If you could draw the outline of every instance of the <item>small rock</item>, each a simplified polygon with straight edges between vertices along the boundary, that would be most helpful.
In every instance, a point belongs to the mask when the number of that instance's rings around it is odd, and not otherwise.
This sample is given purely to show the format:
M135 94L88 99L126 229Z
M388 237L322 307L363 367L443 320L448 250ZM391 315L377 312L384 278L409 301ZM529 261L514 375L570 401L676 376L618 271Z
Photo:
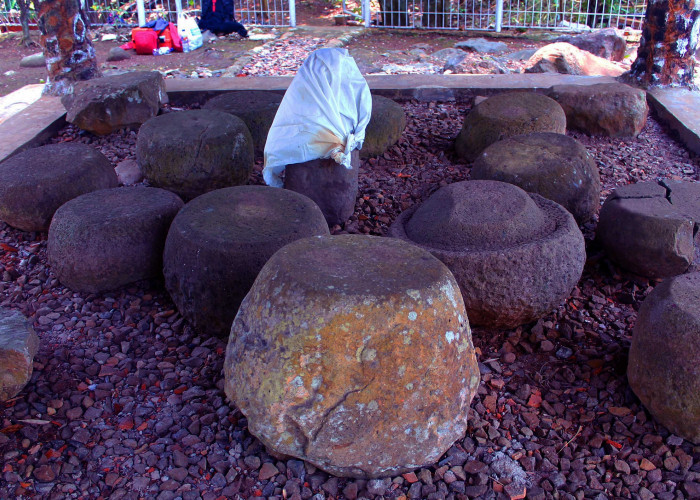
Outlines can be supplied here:
M508 48L507 44L500 42L492 42L482 38L478 38L474 39L470 39L456 43L454 47L479 53L494 54L499 54L505 52Z
M132 159L125 159L117 164L115 170L119 183L125 185L133 185L143 180L143 173L137 161Z
M264 481L273 477L279 473L279 469L273 464L269 462L265 462L260 469L258 477L259 481ZM250 457L245 457L248 458Z
M106 61L110 62L126 60L131 58L131 54L125 50L119 47L114 47L110 49L110 50L107 56Z
M51 466L47 465L43 465L34 470L34 475L36 479L42 482L50 482L52 481L57 477Z
M43 53L37 53L24 57L20 62L20 67L45 67L46 63L45 58Z

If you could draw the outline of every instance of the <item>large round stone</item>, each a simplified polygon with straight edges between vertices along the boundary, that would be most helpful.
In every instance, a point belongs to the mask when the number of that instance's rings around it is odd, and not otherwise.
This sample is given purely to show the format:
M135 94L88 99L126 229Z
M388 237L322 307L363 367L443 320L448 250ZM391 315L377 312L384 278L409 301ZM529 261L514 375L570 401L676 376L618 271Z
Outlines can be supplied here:
M285 169L284 188L303 194L313 200L320 208L329 226L344 223L353 213L358 192L360 159L359 152L356 150L351 153L351 170L337 163L332 159L318 159L300 163L287 165Z
M206 110L192 110L161 115L148 120L139 130L136 149L137 159L143 170L144 176L152 185L173 191L184 199L188 200L212 190L246 183L253 164L253 142L247 127L240 118L220 111Z
M447 268L427 252L399 240L357 235L311 237L289 244L274 255L260 273L234 321L225 359L225 392L247 417L249 430L274 452L301 458L330 473L349 477L383 477L433 463L466 431L468 409L480 379L467 318L457 284Z
M376 95L372 95L372 111L371 118L366 128L364 143L360 153L362 159L380 155L384 153L399 140L406 126L406 115L402 107L391 99Z
M584 146L574 139L561 134L541 132L507 138L486 148L476 160L471 171L471 179L494 180L515 184L527 192L534 192L563 206L572 214L579 223L589 220L598 211L600 194L600 179L597 165L588 154Z
M700 184L681 181L662 181L661 183L647 182L618 187L606 200L601 209L597 231L597 235L609 257L622 267L635 273L652 278L663 278L683 273L694 263L699 264L700 246L700 234L694 231L700 222Z
M109 160L95 148L79 143L60 143L26 150L0 163L0 219L12 226L25 231L43 231L47 230L55 211L64 203L82 194L96 190L118 186L117 176Z
M33 361L39 347L39 339L31 324L21 312L0 307L0 402L6 401L16 396L30 380L33 370Z
M293 192L264 186L242 186L217 190L198 197L187 204L176 217L168 234L164 254L164 271L166 287L182 315L188 319L199 332L221 336L228 335L239 305L248 292L261 268L279 248L297 239L315 235L328 235L329 230L320 210L309 198Z
M183 205L182 200L170 191L140 186L95 191L76 198L66 203L57 210L49 229L48 248L48 259L52 269L60 281L70 289L85 292L101 292L114 289L139 280L161 276L163 248L171 221Z
M512 92L493 96L479 103L466 115L462 129L456 139L455 148L458 155L470 162L474 161L483 150L493 143L512 136L538 132L550 132L564 134L566 130L566 116L560 105L554 100L542 95L530 92Z
M691 273L667 280L656 287L643 303L640 309L631 344L627 374L631 388L654 417L672 432L700 446L700 374L698 367L700 360L700 273Z
M235 115L244 121L251 134L256 152L262 154L264 150L268 133L283 97L282 95L273 92L261 91L235 91L222 94L211 99L202 107L206 109L217 110Z
M648 112L648 108L645 91L620 83L602 83L593 85L559 85L551 87L548 92L548 96L557 101L562 107L566 115L568 128L579 130L591 135L599 135L615 137L626 137L637 136L641 131L646 123Z
M536 194L529 194L514 185L495 181L463 181L441 188L424 203L402 213L390 228L389 235L407 240L429 251L448 266L457 280L472 324L509 328L538 319L553 310L567 297L580 278L586 258L584 239L572 215L559 205Z

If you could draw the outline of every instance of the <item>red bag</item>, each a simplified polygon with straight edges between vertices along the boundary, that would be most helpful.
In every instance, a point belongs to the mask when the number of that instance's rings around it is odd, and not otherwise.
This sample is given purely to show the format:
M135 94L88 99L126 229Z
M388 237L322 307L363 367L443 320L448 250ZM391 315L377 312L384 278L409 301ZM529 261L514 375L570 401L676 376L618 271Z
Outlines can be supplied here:
M165 29L158 33L158 48L162 48L164 47L173 50L173 42L169 28L165 28Z
M177 29L177 25L171 22L168 27L171 39L172 39L172 46L174 51L179 52L183 52L182 42Z
M137 54L144 55L152 55L154 50L158 49L158 34L151 28L134 28L132 31L132 40Z

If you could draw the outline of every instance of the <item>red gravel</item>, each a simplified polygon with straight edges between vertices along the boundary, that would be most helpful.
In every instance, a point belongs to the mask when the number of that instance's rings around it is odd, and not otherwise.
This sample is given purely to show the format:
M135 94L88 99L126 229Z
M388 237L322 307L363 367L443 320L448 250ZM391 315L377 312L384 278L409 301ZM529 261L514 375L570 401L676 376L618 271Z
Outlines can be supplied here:
M656 283L621 271L608 261L592 238L595 221L585 227L589 257L580 283L566 303L537 323L506 331L474 328L483 382L473 402L468 433L438 463L399 477L369 481L337 479L296 460L278 460L268 455L257 440L248 434L245 419L226 399L222 389L223 340L198 337L177 312L160 282L140 283L113 293L94 295L73 293L57 283L46 263L46 233L23 233L0 224L0 306L19 310L29 317L42 340L31 382L15 399L0 405L0 498L247 498L403 498L518 498L526 488L529 498L692 498L700 494L700 448L671 434L653 421L630 390L624 375L630 338L639 305ZM383 234L396 215L446 184L469 178L469 166L457 160L450 146L460 127L466 106L440 103L405 103L410 124L399 143L382 156L362 163L357 208L349 223L332 231ZM700 165L652 118L638 138L628 140L592 138L573 133L597 160L605 194L619 184L664 177L699 181ZM124 131L99 139L67 126L56 140L79 140L97 146L115 163L134 156L135 132ZM261 183L259 162L250 182Z

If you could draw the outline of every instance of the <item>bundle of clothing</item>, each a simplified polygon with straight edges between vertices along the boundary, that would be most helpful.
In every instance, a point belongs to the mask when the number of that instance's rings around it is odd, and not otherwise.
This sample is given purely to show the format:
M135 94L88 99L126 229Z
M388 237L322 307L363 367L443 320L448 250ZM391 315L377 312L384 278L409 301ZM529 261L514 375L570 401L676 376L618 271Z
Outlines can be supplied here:
M198 23L200 30L208 30L217 35L226 35L235 32L239 34L242 38L248 38L248 33L245 27L234 19L234 7L233 0L203 0L202 5L202 16Z

